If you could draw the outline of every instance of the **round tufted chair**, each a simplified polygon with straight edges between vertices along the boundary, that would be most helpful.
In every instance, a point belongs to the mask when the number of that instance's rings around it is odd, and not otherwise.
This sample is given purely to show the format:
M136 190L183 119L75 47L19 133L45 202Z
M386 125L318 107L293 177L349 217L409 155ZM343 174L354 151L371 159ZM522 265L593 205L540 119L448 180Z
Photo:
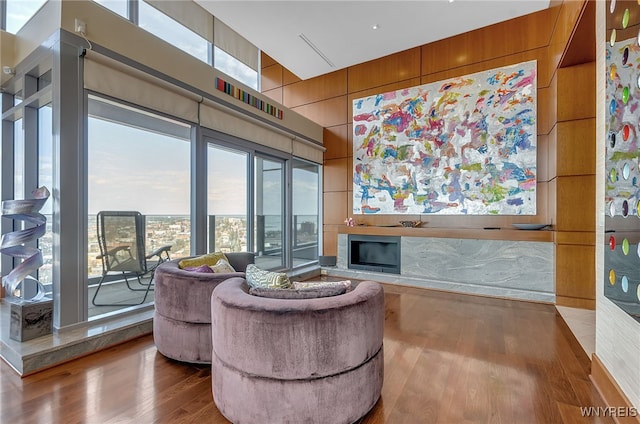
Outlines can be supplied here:
M250 252L234 252L225 254L233 268L238 272L232 273L204 273L188 271L179 268L178 264L180 260L176 259L161 264L155 269L154 282L155 308L153 323L153 334L155 344L159 352L168 357L180 361L195 363L211 363L211 323L210 300L213 289L222 282L233 277L244 277L246 266L254 261L254 254Z
M212 356L212 388L214 401L222 414L235 424L252 423L313 423L324 424L353 423L367 413L380 398L384 370L383 351L384 295L381 284L369 281L360 282L353 290L342 295L311 299L274 299L250 295L245 280L234 277L215 287L211 298L213 351Z

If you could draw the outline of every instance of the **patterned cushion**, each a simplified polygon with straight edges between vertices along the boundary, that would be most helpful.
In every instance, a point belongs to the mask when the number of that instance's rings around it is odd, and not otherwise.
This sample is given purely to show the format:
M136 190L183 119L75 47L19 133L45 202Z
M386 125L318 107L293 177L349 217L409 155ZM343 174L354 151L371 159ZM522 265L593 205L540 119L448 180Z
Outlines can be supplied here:
M328 287L321 287L323 286L305 288L301 289L287 288L252 287L251 286L249 293L256 296L280 299L304 299L319 298L340 295L346 293L346 287L343 285L336 285Z
M322 281L318 281L314 282L310 281L300 282L293 282L292 284L294 289L307 289L317 287L331 288L332 287L344 287L346 292L351 290L351 280L344 280L342 281L328 282Z
M215 273L231 273L235 272L235 270L226 259L219 259L217 263L209 268Z
M206 265L211 266L216 265L220 259L224 259L228 261L227 257L225 256L223 252L215 252L191 258L182 259L178 264L180 268L184 269L185 268L197 267L202 265Z
M291 282L285 273L280 273L263 270L252 264L248 264L245 271L247 284L251 287L289 288L291 286Z

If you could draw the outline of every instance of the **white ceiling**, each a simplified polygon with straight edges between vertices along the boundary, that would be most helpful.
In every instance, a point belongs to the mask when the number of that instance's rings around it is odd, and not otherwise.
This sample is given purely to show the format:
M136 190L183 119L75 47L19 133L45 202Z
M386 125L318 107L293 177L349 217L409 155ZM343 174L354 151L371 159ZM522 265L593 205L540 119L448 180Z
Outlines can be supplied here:
M436 0L338 1L334 0L318 1L274 1L264 0L252 1L194 0L200 5L300 78L307 79L401 51L548 8L550 0ZM301 34L326 57L330 64L301 38ZM375 30L371 27L377 24L379 28Z

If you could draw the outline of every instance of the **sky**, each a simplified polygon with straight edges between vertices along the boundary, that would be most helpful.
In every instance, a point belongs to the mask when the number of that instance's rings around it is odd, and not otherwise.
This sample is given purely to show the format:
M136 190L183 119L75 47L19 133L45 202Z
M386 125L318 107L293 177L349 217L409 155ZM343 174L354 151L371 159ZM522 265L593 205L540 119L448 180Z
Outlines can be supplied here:
M190 206L190 145L188 140L183 140L123 125L116 125L103 120L89 118L89 183L89 213L94 214L100 210L113 209L133 209L145 214L174 215L188 215ZM246 169L243 156L216 149L216 155L210 154L209 179L209 214L244 214L247 206L246 189ZM206 60L208 46L205 40L145 3L140 1L140 26L202 60ZM318 175L298 169L294 171L294 214L313 215L318 214ZM15 34L47 0L7 0L7 31ZM257 88L256 72L216 47L216 67L252 87ZM266 214L277 214L281 209L281 197L269 193L279 192L280 183L267 177L264 181L265 193L262 211ZM97 2L122 15L126 14L126 0L98 0ZM52 166L41 162L40 167ZM216 181L224 181L224 184L215 184ZM43 151L43 156L52 157Z
M90 118L88 128L89 143L88 154L88 172L89 214L95 214L101 210L136 210L149 215L188 215L190 208L190 141L155 133L132 127L116 124L98 118ZM247 206L246 191L246 155L211 147L208 154L209 166L208 213L222 215L245 215ZM318 174L298 169L294 173L293 193L294 201L293 213L297 215L316 215L318 211ZM266 176L263 214L271 215L279 214L281 201L278 182Z

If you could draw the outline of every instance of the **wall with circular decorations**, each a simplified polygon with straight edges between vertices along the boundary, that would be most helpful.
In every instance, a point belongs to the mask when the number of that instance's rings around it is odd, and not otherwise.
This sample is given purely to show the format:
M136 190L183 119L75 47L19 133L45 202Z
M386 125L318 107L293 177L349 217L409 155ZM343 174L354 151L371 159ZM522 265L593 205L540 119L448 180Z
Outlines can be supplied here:
M640 8L638 2L610 1L606 27L610 33L606 49L606 113L605 206L605 242L604 295L640 322L640 117L640 32L629 24L633 22L639 22Z

